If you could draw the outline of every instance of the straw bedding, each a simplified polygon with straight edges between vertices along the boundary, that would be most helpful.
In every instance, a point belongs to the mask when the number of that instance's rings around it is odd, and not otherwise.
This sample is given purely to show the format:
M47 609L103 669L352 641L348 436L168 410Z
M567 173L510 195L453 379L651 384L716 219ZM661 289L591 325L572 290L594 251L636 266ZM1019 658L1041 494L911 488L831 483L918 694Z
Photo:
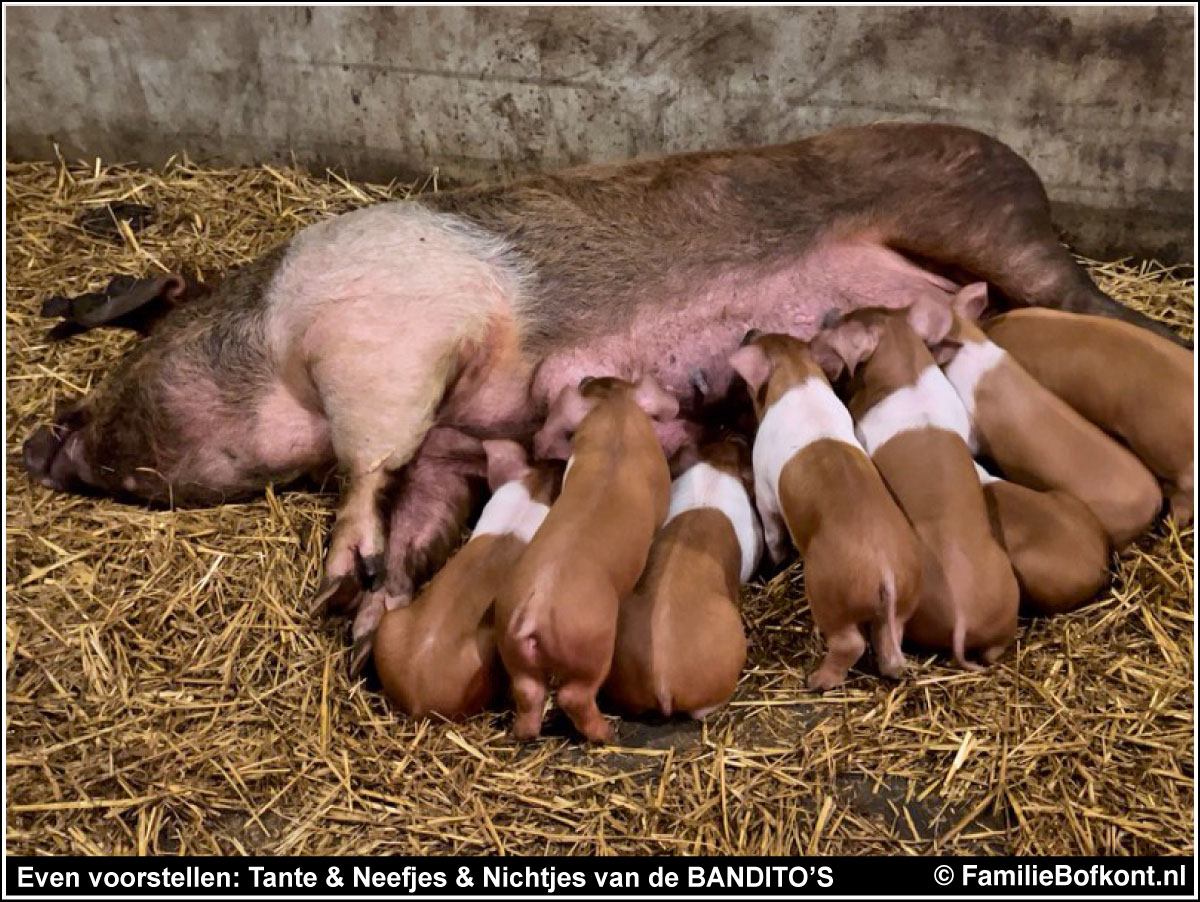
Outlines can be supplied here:
M379 199L405 196L413 186L367 186L276 167L213 171L177 161L159 173L57 163L10 165L7 172L6 636L8 852L13 853L846 853L1191 854L1193 790L1193 535L1163 523L1115 562L1113 585L1094 603L1068 616L1023 622L1017 645L986 675L961 672L939 658L916 658L911 678L894 685L857 670L844 688L822 696L805 691L804 676L820 657L798 566L743 591L751 657L734 703L706 724L622 722L614 746L591 750L577 744L559 719L543 741L519 747L506 737L507 715L488 715L460 725L414 722L393 714L375 690L347 678L341 625L310 620L304 611L317 579L334 496L293 492L209 510L154 512L109 501L56 495L29 484L19 466L20 443L59 398L89 390L133 338L100 331L51 347L37 311L43 296L101 288L114 272L143 273L188 264L210 274L252 258L306 223ZM1118 264L1092 266L1105 290L1192 333L1193 284L1162 267ZM136 230L107 212L116 203Z

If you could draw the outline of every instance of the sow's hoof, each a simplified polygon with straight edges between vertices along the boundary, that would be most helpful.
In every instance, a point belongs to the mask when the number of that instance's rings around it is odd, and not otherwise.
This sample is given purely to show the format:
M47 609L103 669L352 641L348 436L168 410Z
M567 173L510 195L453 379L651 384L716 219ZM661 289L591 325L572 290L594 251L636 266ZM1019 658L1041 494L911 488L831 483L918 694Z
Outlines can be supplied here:
M56 295L43 301L41 316L64 320L51 330L49 337L56 340L103 326L132 329L146 335L160 318L174 306L204 289L199 283L189 283L183 276L173 275L139 278L126 275L115 276L104 290L71 297Z
M353 611L357 606L359 598L362 593L362 588L357 578L353 576L341 576L324 580L310 603L309 613L314 616L319 615L329 616L347 614Z

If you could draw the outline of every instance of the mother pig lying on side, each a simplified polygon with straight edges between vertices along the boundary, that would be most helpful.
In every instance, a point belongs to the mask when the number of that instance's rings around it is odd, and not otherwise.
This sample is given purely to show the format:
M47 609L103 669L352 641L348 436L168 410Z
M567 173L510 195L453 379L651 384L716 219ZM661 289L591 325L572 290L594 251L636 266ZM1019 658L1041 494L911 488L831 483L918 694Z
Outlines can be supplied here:
M369 636L385 609L408 602L415 584L440 564L469 507L469 480L483 473L481 438L527 438L557 392L586 375L654 376L681 400L685 419L725 395L733 376L726 360L750 327L810 339L833 314L859 307L901 307L946 302L957 285L916 262L969 281L986 280L1007 302L1095 313L1151 325L1099 291L1056 240L1043 187L1029 166L1007 147L977 132L945 125L884 124L847 129L772 148L701 153L577 169L502 186L471 189L369 207L313 225L200 298L173 304L95 394L62 410L26 444L25 463L38 482L57 490L88 489L160 502L208 504L243 495L336 462L348 477L332 535L319 602L334 607L359 607L355 636ZM682 422L659 427L668 454L682 442ZM181 280L161 279L163 298L179 301Z

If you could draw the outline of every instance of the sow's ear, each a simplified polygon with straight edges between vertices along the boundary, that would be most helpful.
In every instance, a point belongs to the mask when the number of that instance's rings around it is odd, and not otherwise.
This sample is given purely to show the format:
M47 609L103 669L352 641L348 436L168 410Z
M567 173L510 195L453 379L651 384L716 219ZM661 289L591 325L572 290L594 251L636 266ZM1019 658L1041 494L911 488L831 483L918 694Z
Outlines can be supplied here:
M502 486L510 482L522 479L530 472L527 456L523 447L516 441L498 439L482 441L487 461L487 478L489 489L494 492Z
M750 343L744 345L731 355L729 361L734 370L739 374L749 387L751 395L755 397L770 377L772 368L770 361L762 347L756 343L752 339Z
M131 329L147 335L164 313L205 290L201 284L188 282L182 275L172 274L153 278L115 277L104 290L73 297L54 296L43 302L41 314L46 317L57 317L63 320L50 331L49 338L58 340L103 326Z
M634 384L633 399L652 419L662 422L666 422L675 419L679 412L679 404L677 399L663 388L654 377L645 375Z

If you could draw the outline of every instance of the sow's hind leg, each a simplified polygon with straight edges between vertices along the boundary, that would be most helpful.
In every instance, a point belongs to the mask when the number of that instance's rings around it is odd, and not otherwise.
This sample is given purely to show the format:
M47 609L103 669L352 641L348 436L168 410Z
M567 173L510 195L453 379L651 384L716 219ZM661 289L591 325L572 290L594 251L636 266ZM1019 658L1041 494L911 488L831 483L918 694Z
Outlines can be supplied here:
M1185 341L1165 325L1127 307L1102 292L1058 240L1052 224L1048 197L1038 176L1020 156L999 141L966 129L948 128L917 133L900 128L894 132L902 142L908 133L913 137L902 163L878 153L884 145L846 150L848 164L874 167L886 199L879 209L884 241L889 245L989 282L1012 305L1040 306L1109 317L1129 322L1186 345ZM857 159L876 152L878 159Z

